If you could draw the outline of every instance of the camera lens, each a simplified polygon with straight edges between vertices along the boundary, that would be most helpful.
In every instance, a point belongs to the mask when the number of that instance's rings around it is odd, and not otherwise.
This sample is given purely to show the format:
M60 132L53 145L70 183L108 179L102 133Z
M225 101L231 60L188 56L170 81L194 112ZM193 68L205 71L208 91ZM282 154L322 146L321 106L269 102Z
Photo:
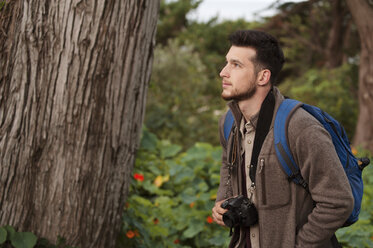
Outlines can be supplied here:
M229 211L227 211L227 212L223 214L223 221L225 225L231 228L238 224L239 222L239 216L233 212Z

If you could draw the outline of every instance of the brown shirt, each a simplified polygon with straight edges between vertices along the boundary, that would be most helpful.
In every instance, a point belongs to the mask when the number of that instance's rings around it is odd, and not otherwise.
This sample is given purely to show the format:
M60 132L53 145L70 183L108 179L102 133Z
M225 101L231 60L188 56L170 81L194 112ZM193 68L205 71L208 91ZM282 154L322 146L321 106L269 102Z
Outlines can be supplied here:
M258 117L258 114L255 114L250 120L245 123L245 119L243 118L241 119L240 130L242 137L243 137L241 145L241 156L244 156L245 165L246 183L246 188L248 197L250 198L252 193L253 194L251 199L255 206L257 203L257 194L255 188L251 190L251 184L252 182L250 178L250 169L251 167L250 162L251 160L254 141L257 121ZM260 248L259 235L259 224L250 227L250 239L252 248ZM236 246L237 248L241 248L245 247L245 234L244 230L241 230L240 235L240 239Z

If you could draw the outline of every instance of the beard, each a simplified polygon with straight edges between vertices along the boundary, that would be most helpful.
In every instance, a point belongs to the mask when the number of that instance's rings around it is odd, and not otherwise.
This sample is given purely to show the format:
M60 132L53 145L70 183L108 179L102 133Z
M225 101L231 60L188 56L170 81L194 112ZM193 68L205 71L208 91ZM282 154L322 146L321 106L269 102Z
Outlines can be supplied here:
M249 99L255 94L257 89L255 84L252 84L247 90L243 91L240 92L238 89L234 89L233 92L229 95L225 95L223 90L223 92L221 94L222 99L223 99L226 101L234 100L238 102L241 101Z

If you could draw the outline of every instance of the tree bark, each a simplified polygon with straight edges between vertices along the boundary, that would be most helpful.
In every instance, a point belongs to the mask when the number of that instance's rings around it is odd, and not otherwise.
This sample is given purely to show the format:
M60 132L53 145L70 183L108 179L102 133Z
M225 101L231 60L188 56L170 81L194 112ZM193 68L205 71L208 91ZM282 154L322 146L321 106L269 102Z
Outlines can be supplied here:
M54 242L61 236L66 238L68 244L81 247L114 247L115 242L122 222L121 217L130 181L130 177L143 121L147 84L150 78L152 57L159 5L159 0L130 0L120 1L98 0L68 0L64 1L50 0L12 0L1 10L0 24L0 225L13 225L20 231L31 231Z
M346 30L346 24L349 24L344 21L346 15L345 8L341 0L332 0L330 4L331 4L332 8L331 12L332 16L332 25L330 30L328 39L326 52L327 58L326 66L331 69L338 67L342 65L343 59L343 42L344 34Z
M361 45L359 72L359 115L355 134L353 142L354 146L360 146L373 152L373 24L372 20L373 14L373 7L369 0L346 0L359 33Z

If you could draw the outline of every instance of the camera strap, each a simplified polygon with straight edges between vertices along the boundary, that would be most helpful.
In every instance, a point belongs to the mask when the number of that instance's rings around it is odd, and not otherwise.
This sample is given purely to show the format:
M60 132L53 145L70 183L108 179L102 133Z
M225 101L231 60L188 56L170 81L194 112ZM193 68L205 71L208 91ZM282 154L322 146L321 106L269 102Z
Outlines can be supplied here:
M258 158L260 152L264 141L269 131L272 121L274 111L275 103L275 98L273 93L273 89L271 89L264 100L260 108L256 131L255 130L255 135L251 161L252 168L250 170L249 177L255 186L255 177L257 168Z

